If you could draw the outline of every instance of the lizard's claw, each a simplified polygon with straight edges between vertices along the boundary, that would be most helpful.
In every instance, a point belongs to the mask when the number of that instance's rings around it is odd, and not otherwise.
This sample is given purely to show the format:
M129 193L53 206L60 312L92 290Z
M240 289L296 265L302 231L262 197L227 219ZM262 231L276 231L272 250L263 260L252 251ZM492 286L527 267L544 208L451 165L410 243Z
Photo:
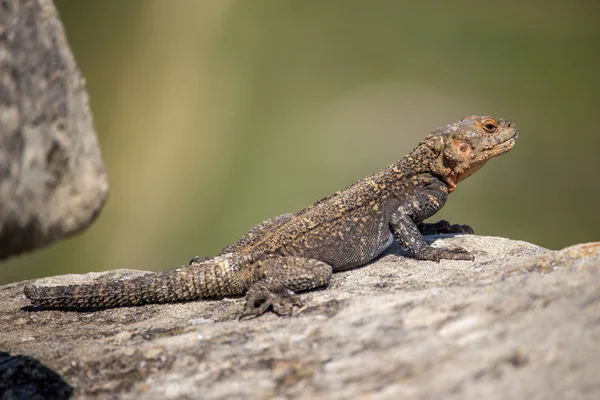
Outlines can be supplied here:
M437 261L439 262L440 259L457 260L474 261L474 256L469 252L465 249L461 247L451 249L445 248L435 248L438 257Z
M421 253L418 256L419 259L440 262L441 259L456 260L474 261L474 256L464 248L460 247L450 249L448 248L436 248L429 246Z
M247 295L243 313L240 317L240 320L250 319L258 316L264 313L271 307L274 312L281 316L291 316L293 311L294 306L301 307L302 303L299 297L293 291L286 289L275 291L268 288L266 284L261 283L257 283L249 289Z

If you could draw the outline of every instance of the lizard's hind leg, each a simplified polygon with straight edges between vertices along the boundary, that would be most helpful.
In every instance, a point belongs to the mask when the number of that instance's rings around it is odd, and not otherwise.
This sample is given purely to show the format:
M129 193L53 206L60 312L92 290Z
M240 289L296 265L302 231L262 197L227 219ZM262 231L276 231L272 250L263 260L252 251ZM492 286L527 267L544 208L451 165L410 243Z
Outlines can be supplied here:
M277 315L291 315L294 306L302 306L300 299L295 293L325 285L329 282L332 272L332 267L326 263L313 259L298 257L272 257L258 262L257 269L260 278L248 289L244 311L240 319L262 315L270 306Z

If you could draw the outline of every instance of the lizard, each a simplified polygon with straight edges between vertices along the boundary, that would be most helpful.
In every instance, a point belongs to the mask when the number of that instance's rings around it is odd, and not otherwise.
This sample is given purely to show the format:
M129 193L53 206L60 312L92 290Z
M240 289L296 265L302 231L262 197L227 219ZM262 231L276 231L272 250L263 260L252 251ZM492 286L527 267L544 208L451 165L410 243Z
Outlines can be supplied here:
M252 229L236 243L226 247L216 257L195 257L186 265L174 269L103 283L61 286L24 286L24 293L34 306L43 309L89 310L230 296L246 295L242 318L259 316L269 309L279 315L292 315L295 308L303 305L296 293L327 285L333 273L364 265L381 255L396 238L412 258L438 262L442 259L472 261L475 257L463 248L437 248L428 244L422 235L437 233L474 233L468 225L452 225L444 220L434 224L422 222L440 210L456 186L481 168L487 161L512 149L518 137L515 125L509 120L487 116L468 116L459 121L434 130L408 155L374 174L370 175L294 214L285 214L266 221Z

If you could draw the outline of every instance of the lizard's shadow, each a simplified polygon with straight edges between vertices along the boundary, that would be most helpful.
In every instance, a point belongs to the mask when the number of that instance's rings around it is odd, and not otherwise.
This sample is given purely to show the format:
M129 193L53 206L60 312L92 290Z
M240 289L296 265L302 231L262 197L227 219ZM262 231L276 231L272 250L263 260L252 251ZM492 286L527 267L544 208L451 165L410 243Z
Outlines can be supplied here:
M370 262L374 262L388 255L400 256L413 259L412 258L406 249L395 239L394 241L383 253ZM440 234L424 235L424 238L428 245L432 244L439 239L450 238L457 236L466 235L459 233L442 233Z
M108 309L106 308L75 308L55 307L29 305L20 308L21 311L30 312L38 312L55 310L71 312L84 313L91 313ZM130 307L138 307L136 306L127 306Z

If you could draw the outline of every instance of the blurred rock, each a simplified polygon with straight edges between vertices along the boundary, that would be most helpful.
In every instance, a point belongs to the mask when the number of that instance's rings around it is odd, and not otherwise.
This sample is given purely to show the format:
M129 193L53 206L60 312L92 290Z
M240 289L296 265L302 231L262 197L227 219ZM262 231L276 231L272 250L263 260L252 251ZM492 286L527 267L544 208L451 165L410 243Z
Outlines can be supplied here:
M12 356L8 353L0 352L0 400L6 400L13 399L17 400L21 399L34 400L61 400L68 399L71 395L73 390L61 377L34 358L25 356Z
M366 267L335 274L328 288L302 293L306 308L291 318L282 318L270 313L249 321L237 321L244 302L239 298L113 309L95 312L28 311L28 302L22 293L24 282L0 286L0 349L37 358L60 374L75 389L74 398L97 396L126 399L149 398L173 399L202 397L207 399L288 397L319 398L442 398L447 399L600 398L600 282L600 243L584 244L552 252L528 243L491 236L430 237L435 246L462 246L475 253L476 262L444 261L438 263L408 259L396 247ZM133 272L129 270L117 270L110 273L60 276L38 280L38 284L69 284L115 279Z
M86 228L100 212L108 193L108 183L92 122L84 80L74 61L53 3L49 0L0 0L0 259L47 245L63 237L77 233Z

